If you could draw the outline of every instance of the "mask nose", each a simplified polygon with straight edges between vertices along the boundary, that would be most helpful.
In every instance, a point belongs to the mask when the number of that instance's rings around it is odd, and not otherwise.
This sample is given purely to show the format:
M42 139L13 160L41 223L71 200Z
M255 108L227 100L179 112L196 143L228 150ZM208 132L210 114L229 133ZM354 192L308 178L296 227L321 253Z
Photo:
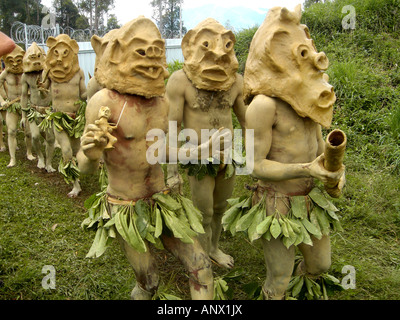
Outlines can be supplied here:
M316 54L314 58L314 65L318 70L323 71L327 70L329 65L329 60L324 52L319 52L321 53Z
M163 53L163 50L156 46L149 46L146 50L146 56L149 58L158 58L162 57Z

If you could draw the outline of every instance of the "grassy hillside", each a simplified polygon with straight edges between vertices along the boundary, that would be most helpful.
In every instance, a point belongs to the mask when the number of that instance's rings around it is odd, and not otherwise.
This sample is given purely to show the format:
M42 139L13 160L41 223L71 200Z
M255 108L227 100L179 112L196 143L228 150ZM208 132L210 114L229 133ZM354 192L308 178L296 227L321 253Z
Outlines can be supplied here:
M400 1L353 0L352 4L356 11L356 30L342 30L341 20L347 15L341 12L347 1L338 0L309 7L303 14L303 20L309 27L318 49L326 53L331 63L328 72L338 98L332 128L341 128L348 135L348 146L345 160L347 185L343 196L335 202L339 209L344 231L332 235L332 266L330 272L339 279L343 279L342 267L352 265L356 271L356 288L335 292L329 298L340 300L356 299L371 300L381 299L394 300L400 299L400 176L400 109L399 104L400 62L400 45L398 15L400 11ZM17 155L18 165L14 168L6 169L9 158L7 152L0 154L0 299L128 299L135 280L133 272L117 244L113 243L103 256L97 259L86 259L94 234L84 232L79 226L85 217L83 202L91 194L98 190L97 176L82 176L83 193L76 199L66 198L70 188L57 173L48 174L36 168L34 163L26 161L22 132L18 133L19 148ZM239 300L254 298L252 290L261 285L266 275L261 247L258 242L250 243L241 235L234 237L224 232L221 241L222 248L235 257L235 276L225 278L230 289L227 296ZM189 300L187 277L180 263L167 252L157 251L161 275L161 291ZM238 42L236 52L243 69L249 44L256 28L237 34ZM42 268L47 265L55 266L56 273L56 288L45 290L42 286ZM238 176L234 196L247 192L243 185L252 183L250 176ZM214 265L215 277L223 276L228 272ZM60 154L58 148L53 166L58 164ZM185 194L189 194L190 190L185 179Z

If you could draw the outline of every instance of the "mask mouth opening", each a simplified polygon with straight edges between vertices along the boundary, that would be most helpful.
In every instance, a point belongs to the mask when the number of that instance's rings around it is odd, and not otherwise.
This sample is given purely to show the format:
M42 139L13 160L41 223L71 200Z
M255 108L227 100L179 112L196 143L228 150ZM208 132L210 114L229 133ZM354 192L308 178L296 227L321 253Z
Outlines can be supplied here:
M141 65L134 68L134 73L138 73L147 78L154 80L159 78L161 73L162 73L162 68L158 65L152 64L154 65Z
M323 90L320 94L317 101L318 106L322 108L328 108L332 106L336 100L336 97L332 86L330 90Z
M224 81L228 78L227 74L223 68L217 66L215 67L208 68L202 71L202 75L203 77L213 81L217 81L219 82Z

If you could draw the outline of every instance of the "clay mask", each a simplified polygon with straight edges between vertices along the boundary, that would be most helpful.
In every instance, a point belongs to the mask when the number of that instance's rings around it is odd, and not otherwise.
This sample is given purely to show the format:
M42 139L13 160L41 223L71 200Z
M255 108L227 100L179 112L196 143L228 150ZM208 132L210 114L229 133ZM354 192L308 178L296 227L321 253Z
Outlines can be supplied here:
M7 55L3 56L3 58L5 65L5 69L10 73L16 74L20 74L23 73L23 59L25 52L21 47L17 45L12 52Z
M332 120L333 107L336 97L332 87L328 82L328 76L323 72L328 68L329 60L323 52L318 53L309 32L307 26L300 24L301 12L300 4L293 13L284 8L276 7L270 10L263 23L254 36L250 48L244 76L244 90L245 100L248 104L255 95L262 94L273 97L277 97L287 102L302 117L308 117L325 127L329 127Z
M23 71L26 72L30 72L39 71L43 70L44 66L45 58L45 53L43 49L38 46L35 42L33 42L26 52L26 53L23 59Z
M165 41L161 38L161 34L156 26L150 19L141 16L124 25L114 33L104 48L101 41L92 40L92 44L96 53L99 57L97 64L96 77L99 83L104 87L123 93L141 95L147 98L164 95L165 87L164 81L168 76L165 52Z
M49 47L49 50L45 62L45 66L48 71L49 69L49 76L52 81L59 82L68 82L80 69L78 58L79 47L76 41L72 39L66 34L61 34L55 38L50 36L45 44Z
M233 33L225 28L214 19L208 18L187 33L182 40L182 49L185 60L183 69L188 77L195 86L200 89L215 91L225 91L229 89L236 80L236 72L238 68L238 63L234 51L235 37Z

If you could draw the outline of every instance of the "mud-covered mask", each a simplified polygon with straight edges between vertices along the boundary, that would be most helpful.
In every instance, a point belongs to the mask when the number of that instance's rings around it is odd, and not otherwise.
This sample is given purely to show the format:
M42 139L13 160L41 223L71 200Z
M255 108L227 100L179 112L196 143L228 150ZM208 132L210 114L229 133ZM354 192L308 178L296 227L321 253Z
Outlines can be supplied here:
M44 66L45 58L45 54L44 50L40 47L39 47L34 41L31 46L27 50L23 59L23 71L26 72L32 72L39 71L43 70Z
M189 30L182 40L182 49L185 60L183 69L186 74L193 84L199 89L215 91L228 91L236 80L236 74L238 67L238 63L234 51L235 37L232 31L226 29L214 19L208 18L200 23L193 29Z
M165 52L165 41L161 38L161 34L156 26L150 19L141 16L129 22L113 33L111 39L107 39L105 46L100 39L92 38L92 45L99 58L97 62L96 75L97 81L104 87L115 90L124 94L134 94L144 96L147 98L158 96L162 96L165 92L165 85L164 81L168 76L167 66Z
M331 125L333 108L336 98L333 88L328 82L328 76L324 72L328 68L329 62L327 56L322 52L318 53L306 25L300 24L301 12L300 4L293 13L285 8L277 7L270 10L263 23L257 31L253 38L247 59L244 77L244 92L245 100L248 104L254 96L260 94L279 98L290 104L300 117L308 117L327 128Z
M69 82L72 78L80 69L78 57L79 47L76 41L72 39L66 34L61 34L55 38L53 37L49 37L46 44L49 48L45 62L45 66L46 70L49 70L49 76L51 80L59 83L64 82Z
M21 47L17 45L12 52L4 56L3 57L3 58L7 72L15 74L19 74L23 73L23 60L25 52Z

